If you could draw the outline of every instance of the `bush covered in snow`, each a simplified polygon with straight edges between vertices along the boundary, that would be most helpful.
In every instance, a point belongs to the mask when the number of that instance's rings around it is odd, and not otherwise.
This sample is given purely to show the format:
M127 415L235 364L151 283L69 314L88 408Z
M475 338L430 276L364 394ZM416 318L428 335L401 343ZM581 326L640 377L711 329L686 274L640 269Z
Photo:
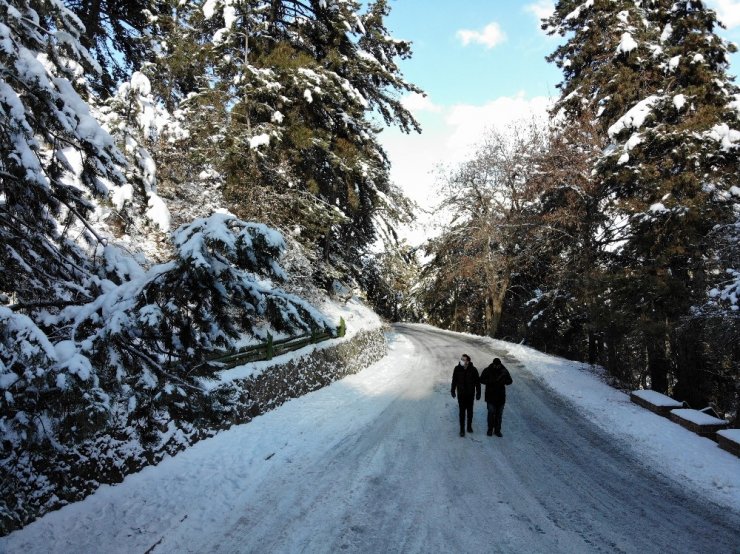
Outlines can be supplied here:
M13 527L41 509L60 505L58 497L75 500L94 489L90 475L105 475L107 480L122 478L126 473L191 444L226 423L244 417L243 396L233 387L208 388L203 385L221 366L208 360L250 343L262 342L268 334L280 336L319 332L336 333L335 325L305 301L276 287L274 283L287 277L278 262L285 246L280 234L261 224L244 222L229 214L218 213L179 228L174 235L175 259L145 270L111 246L103 248L100 275L92 279L99 294L92 302L66 306L59 311L38 311L33 318L0 306L0 398L3 456L0 463L9 477L3 483L2 527ZM75 491L67 496L58 487Z

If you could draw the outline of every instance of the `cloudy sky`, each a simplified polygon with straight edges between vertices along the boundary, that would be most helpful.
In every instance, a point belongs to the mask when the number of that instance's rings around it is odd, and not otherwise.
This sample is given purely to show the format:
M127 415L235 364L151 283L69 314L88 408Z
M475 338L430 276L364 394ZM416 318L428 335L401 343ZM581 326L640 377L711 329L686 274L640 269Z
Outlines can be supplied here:
M556 85L560 80L560 71L544 59L558 45L558 39L546 35L540 30L539 19L553 10L551 0L395 0L390 0L391 13L386 22L392 36L413 42L413 58L400 64L404 77L424 89L426 97L414 96L405 98L404 102L423 126L423 134L404 135L395 129L382 131L381 140L392 161L392 178L407 194L424 208L431 208L435 203L437 166L454 164L464 158L485 128L504 127L514 121L545 112L549 99L557 95ZM735 43L740 43L740 0L708 0L708 4L716 10L727 27L721 34ZM740 54L734 54L731 70L736 76L740 71ZM427 233L428 229L411 233L410 240L417 243Z

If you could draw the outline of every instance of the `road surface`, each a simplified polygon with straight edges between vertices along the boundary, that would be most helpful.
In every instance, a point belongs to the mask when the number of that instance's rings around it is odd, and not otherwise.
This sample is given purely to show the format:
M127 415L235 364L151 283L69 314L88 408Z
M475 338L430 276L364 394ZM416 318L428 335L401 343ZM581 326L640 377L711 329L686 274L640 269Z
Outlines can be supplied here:
M626 444L619 444L599 430L541 384L516 358L477 339L410 325L398 325L396 343L384 370L366 371L278 408L231 433L222 434L132 478L126 494L110 487L66 515L50 514L0 546L29 553L45 543L49 551L102 552L527 552L646 552L740 553L740 515L697 497L643 465ZM480 370L498 355L514 376L503 418L503 438L485 436L485 402L475 403L474 433L458 437L457 404L449 395L451 370L464 351Z

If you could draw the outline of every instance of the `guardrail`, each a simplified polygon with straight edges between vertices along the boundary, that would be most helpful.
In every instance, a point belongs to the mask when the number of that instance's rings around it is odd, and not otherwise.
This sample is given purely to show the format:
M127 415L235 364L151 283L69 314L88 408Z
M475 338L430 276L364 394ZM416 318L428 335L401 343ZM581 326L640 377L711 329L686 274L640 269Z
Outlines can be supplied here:
M256 344L222 356L208 359L208 363L220 363L224 369L230 368L250 362L269 360L276 356L302 348L310 344L316 344L332 338L343 337L346 333L346 324L343 318L340 318L336 336L329 333L317 333L313 331L311 333L274 341L272 335L268 333L268 339L264 343Z

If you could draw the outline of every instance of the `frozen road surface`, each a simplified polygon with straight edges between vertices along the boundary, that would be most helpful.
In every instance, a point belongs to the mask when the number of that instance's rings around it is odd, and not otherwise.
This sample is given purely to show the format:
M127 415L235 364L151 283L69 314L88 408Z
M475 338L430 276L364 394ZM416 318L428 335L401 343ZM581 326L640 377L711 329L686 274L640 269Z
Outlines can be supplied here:
M367 370L291 402L243 426L237 427L129 478L119 486L102 488L88 499L51 514L0 541L0 552L128 552L149 553L337 552L539 552L740 553L740 513L723 508L652 470L626 443L607 436L555 395L510 352L494 349L489 342L419 326L396 326L389 356ZM485 402L475 403L474 433L458 437L457 404L449 395L451 370L464 351L480 370L498 355L509 369L515 382L509 389L502 438L485 436Z

